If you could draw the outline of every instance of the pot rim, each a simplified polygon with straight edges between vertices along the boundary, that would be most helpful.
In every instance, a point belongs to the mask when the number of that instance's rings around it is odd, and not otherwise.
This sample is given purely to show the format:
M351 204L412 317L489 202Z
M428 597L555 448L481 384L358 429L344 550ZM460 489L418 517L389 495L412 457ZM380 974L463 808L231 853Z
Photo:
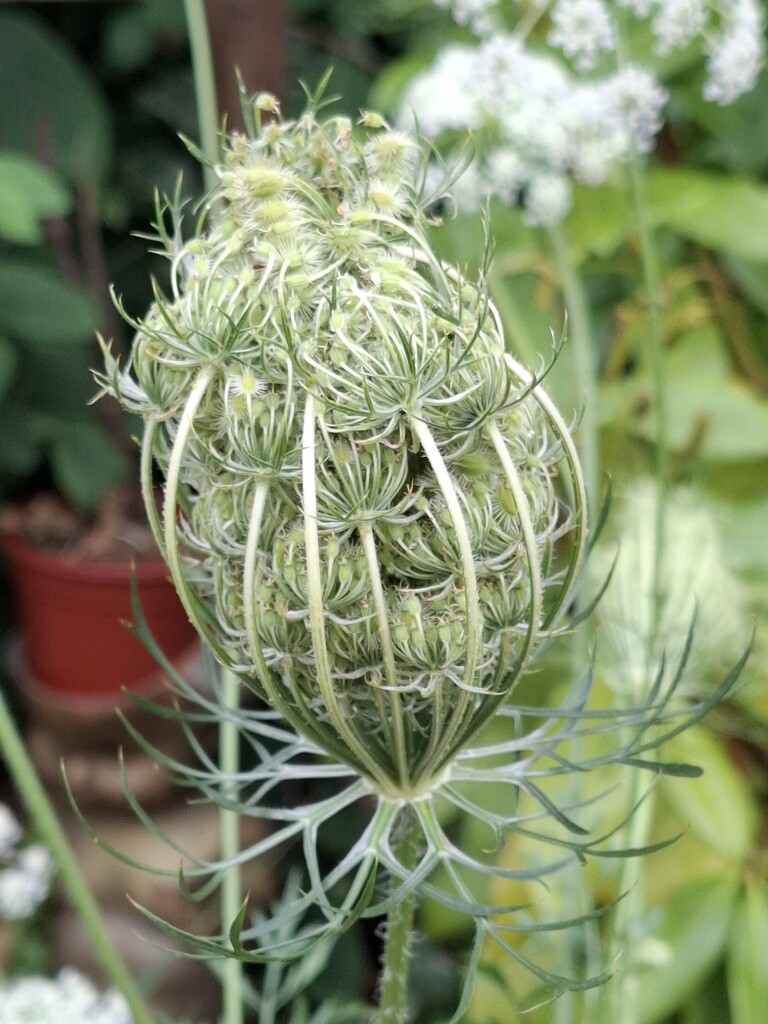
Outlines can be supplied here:
M21 538L10 535L0 537L0 547L10 563L20 570L24 569L85 582L109 582L121 580L129 581L134 576L138 582L149 583L168 580L170 576L168 567L160 554L133 560L118 560L90 561L35 545Z

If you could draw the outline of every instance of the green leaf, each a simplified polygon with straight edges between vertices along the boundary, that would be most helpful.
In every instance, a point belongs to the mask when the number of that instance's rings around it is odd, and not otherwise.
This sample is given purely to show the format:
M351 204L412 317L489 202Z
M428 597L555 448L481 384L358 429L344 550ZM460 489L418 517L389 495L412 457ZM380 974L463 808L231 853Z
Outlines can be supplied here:
M14 479L26 477L35 471L42 459L43 443L39 420L29 408L10 401L5 401L0 407L0 475Z
M17 367L18 361L17 355L12 345L4 338L0 337L0 403L4 399L14 379Z
M640 1024L657 1024L678 1009L709 974L722 955L728 933L737 893L737 883L730 878L719 876L697 880L679 889L663 908L661 921L653 936L669 954L664 965L641 970L638 978L637 999Z
M768 1006L768 887L764 879L749 879L736 909L730 933L727 961L728 992L731 1011L732 1024L763 1024Z
M686 452L695 444L696 454L703 459L718 462L759 459L768 455L768 402L756 395L732 373L723 351L723 343L716 329L710 324L692 329L665 354L665 371L667 395L667 437L671 450ZM601 387L599 413L602 424L630 419L629 428L635 435L650 441L655 440L656 420L652 404L653 392L649 375L647 370L628 379L610 383ZM638 410L633 420L631 410Z
M577 186L574 191L573 204L565 223L566 234L579 259L589 254L604 256L612 254L634 228L626 192L607 184L599 187Z
M651 168L647 176L651 220L658 225L664 225L705 246L749 260L768 260L768 187L747 179L686 168Z
M88 423L77 423L59 427L56 436L52 439L48 451L55 483L68 499L84 510L89 511L94 510L106 490L122 481L123 465L105 433L96 425Z
M666 800L675 808L682 823L690 825L714 852L726 860L742 864L752 852L760 817L758 806L746 780L736 769L720 741L703 727L694 726L673 738L664 748L665 756L697 765L703 769L703 776L696 780L673 779L661 781Z
M20 260L5 260L0 266L0 330L29 344L78 344L92 340L96 326L96 318L91 302L84 292L65 282L53 271L39 264Z
M70 196L57 176L24 155L5 152L0 154L0 236L19 244L37 244L43 241L41 222L46 217L64 215L71 206Z
M750 574L762 574L768 580L768 496L760 496L750 500L722 501L718 508L718 523L730 565L739 571Z
M30 13L5 9L0 12L0 38L3 42L3 57L0 63L0 136L5 146L36 156L43 148L51 147L53 166L74 182L96 182L103 179L111 158L112 144L111 122L107 104L83 62L41 18Z
M730 257L724 260L724 264L730 275L744 293L759 310L768 316L768 265L761 262L752 262Z

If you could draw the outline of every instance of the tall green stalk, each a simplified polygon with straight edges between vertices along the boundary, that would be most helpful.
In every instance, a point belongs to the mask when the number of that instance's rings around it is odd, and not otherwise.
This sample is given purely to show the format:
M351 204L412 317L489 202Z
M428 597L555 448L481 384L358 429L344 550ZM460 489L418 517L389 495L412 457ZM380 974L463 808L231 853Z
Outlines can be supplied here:
M240 909L242 897L241 871L236 859L240 849L239 830L240 815L237 811L223 806L220 811L220 853L222 861L228 865L222 880L221 893L221 910L223 926L227 927L235 920ZM234 778L239 769L239 732L235 718L239 703L240 680L232 671L222 670L222 703L229 713L219 724L219 763L222 777L225 781ZM244 1017L242 990L242 964L238 958L230 957L224 963L222 974L222 1024L242 1024ZM225 789L221 796L235 800L235 794L228 794Z
M214 167L219 157L219 140L218 136L219 120L212 53L207 23L204 0L185 0L185 9L191 55L197 107L201 149L207 160L203 168L204 181L207 189L212 188L216 182Z
M648 351L651 370L655 424L654 467L657 497L654 518L651 626L646 653L646 675L650 682L657 670L656 662L663 592L664 538L670 480L670 462L668 428L668 402L664 368L663 336L659 303L660 274L650 219L643 162L636 151L629 162L627 178L634 224L640 248L642 280L648 314ZM619 891L626 895L617 908L609 941L609 956L619 956L623 949L626 962L621 964L614 982L607 988L603 1019L614 1021L618 1013L624 1024L638 1024L639 1012L637 979L631 957L640 937L638 931L645 904L642 864L638 858L623 859L619 880ZM630 778L629 807L640 805L627 826L626 844L628 848L640 848L647 844L652 827L655 803L650 795L643 800L645 784L639 770L635 769ZM625 39L620 31L618 45L619 67L627 62ZM642 699L643 694L630 694L627 700Z
M216 183L214 167L219 161L220 153L218 130L219 118L212 56L204 0L184 0L194 76L201 148L206 158L203 171L206 188L211 189ZM228 927L238 915L242 898L241 872L236 861L239 850L239 812L223 806L220 812L220 853L222 861L227 864L221 887L221 914L223 927ZM225 670L222 674L222 704L225 712L219 725L219 766L223 780L232 779L239 769L239 732L236 722L240 683L234 673ZM222 973L222 1024L241 1024L244 1018L243 999L243 965L237 957L230 957L225 961Z
M413 934L413 923L416 907L416 895L412 892L393 906L387 917L380 986L379 1006L375 1024L403 1024L407 1020L408 964ZM419 833L416 815L408 808L409 820L401 822L399 831L393 838L393 851L403 865L409 869L416 862L416 844ZM393 880L393 886L400 883Z
M82 922L94 953L100 960L113 985L123 994L135 1024L153 1024L153 1016L138 987L115 948L105 927L99 907L82 873L52 806L15 726L4 697L0 691L0 750L16 787L42 840L49 849L59 869L59 876L71 903Z
M657 671L656 656L663 583L662 575L666 513L670 480L670 467L667 424L668 416L661 320L658 299L659 277L656 253L649 221L643 169L639 157L635 154L630 162L628 178L632 206L641 253L643 286L648 310L648 342L654 398L656 502L653 537L652 613L646 658L646 674L649 681ZM644 909L643 865L639 858L631 857L623 860L619 880L619 892L626 894L617 908L610 943L609 955L631 957L639 939L638 929ZM615 1020L618 1012L623 1024L639 1024L638 986L631 959L621 965L615 981L608 990L608 1020ZM643 848L648 842L653 822L654 802L650 796L643 800L646 783L639 769L633 769L630 780L629 805L636 806L643 801L627 825L626 844L627 848ZM643 694L631 694L629 700L642 700Z
M593 521L596 508L600 470L599 439L597 415L597 361L588 303L583 284L575 266L566 237L561 227L557 226L550 230L550 241L561 284L568 319L567 329L573 369L575 397L577 403L583 403L583 411L579 426L578 441L585 482Z

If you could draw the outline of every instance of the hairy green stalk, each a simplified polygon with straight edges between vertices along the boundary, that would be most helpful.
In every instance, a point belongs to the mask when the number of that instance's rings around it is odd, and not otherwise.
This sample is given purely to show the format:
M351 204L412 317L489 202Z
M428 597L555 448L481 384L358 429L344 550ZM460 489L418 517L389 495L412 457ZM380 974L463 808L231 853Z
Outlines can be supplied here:
M134 1024L153 1024L154 1017L136 983L117 952L105 927L99 907L82 873L52 806L15 726L4 697L0 691L0 750L19 793L42 840L46 844L57 863L61 880L69 899L82 922L94 953L100 960L112 983L123 995L132 1015Z
M392 907L387 917L380 987L379 1009L374 1024L404 1024L407 1020L408 966L413 935L413 924L417 902L416 893L414 889ZM418 817L408 808L408 820L399 823L400 827L393 836L392 843L393 852L405 868L412 868L416 862L418 829ZM393 880L393 886L399 886L400 882Z

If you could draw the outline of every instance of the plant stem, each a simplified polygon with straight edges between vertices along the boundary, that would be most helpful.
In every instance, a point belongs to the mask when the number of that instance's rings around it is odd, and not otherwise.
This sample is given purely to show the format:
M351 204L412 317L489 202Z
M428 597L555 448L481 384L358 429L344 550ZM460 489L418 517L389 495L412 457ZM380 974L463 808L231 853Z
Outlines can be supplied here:
M640 245L643 279L649 318L649 347L654 397L656 501L653 536L653 559L651 624L646 655L646 673L650 680L657 669L657 644L663 595L662 575L666 510L669 487L669 463L666 384L664 377L664 353L658 297L659 277L655 248L648 220L643 172L638 155L633 155L629 169L630 192ZM638 926L644 907L643 865L637 856L623 860L619 880L619 891L627 894L616 910L611 956L617 955L622 948L630 954L638 942ZM637 1024L639 1012L637 997L638 981L634 964L630 961L622 965L615 984L611 986L610 1019L620 1012L623 1024ZM628 823L626 835L626 846L631 849L647 845L652 826L655 801L651 793L645 798ZM633 769L630 782L629 807L637 806L642 798L646 784L639 769ZM632 695L642 701L645 694Z
M42 785L16 728L4 697L0 691L0 750L18 791L41 838L55 859L63 886L84 927L94 953L99 958L113 985L121 991L128 1005L134 1024L153 1024L153 1016L142 995L107 933L99 907L81 871L50 801Z
M653 559L651 624L646 655L646 673L650 681L657 669L657 644L663 595L663 566L665 543L665 527L670 478L667 389L664 374L663 336L658 298L660 281L657 256L649 218L645 179L640 155L634 151L628 165L628 181L631 205L640 247L643 286L648 310L648 341L654 399L655 437L654 465L656 484L656 501L653 535ZM639 937L639 924L644 908L643 865L638 857L623 860L618 884L620 893L626 894L617 908L609 942L609 955L614 958L624 948L627 961L621 965L614 983L607 987L603 1020L612 1021L620 1018L624 1024L637 1024L639 1019L638 982L635 965L631 958ZM629 807L638 807L627 826L626 845L630 849L646 846L652 827L655 800L648 794L638 808L645 784L639 769L633 769L630 779ZM625 41L620 31L618 54L620 67L627 62ZM644 694L633 694L635 698L643 699Z
M407 1016L408 963L412 938L413 921L416 908L416 894L412 891L390 909L387 919L380 988L379 1008L374 1024L405 1024ZM392 839L393 853L406 869L414 867L417 855L418 819L410 808L406 808L398 829ZM393 879L393 890L400 883Z
M207 190L211 189L216 182L214 166L219 160L219 139L218 134L219 120L212 53L210 43L204 0L185 0L185 9L193 70L201 149L207 159L203 166L204 182Z
M597 362L594 349L594 342L587 300L582 282L577 272L565 235L560 227L556 226L549 231L552 249L560 278L568 320L567 330L572 358L576 400L583 403L583 411L579 425L579 446L592 522L596 520L595 511L598 500L599 464L599 438L597 416Z
M226 864L221 889L221 910L223 927L228 927L235 919L240 911L242 896L241 872L236 860L240 850L239 827L240 816L237 810L221 807L220 812L220 853L222 862ZM240 681L234 673L228 670L222 670L221 691L223 714L219 726L219 763L221 777L225 780L234 779L239 770L239 731L235 716L239 706ZM241 1024L244 1018L242 987L243 965L237 957L228 957L223 966L222 977L222 1024ZM233 800L237 793L224 790L222 796Z
M670 467L668 425L668 403L664 367L664 347L658 296L660 287L657 256L648 215L648 205L643 170L639 156L635 154L629 163L629 178L632 204L640 246L643 280L649 319L648 339L654 399L655 433L655 472L657 491L654 531L654 589L653 594L654 620L650 646L654 649L659 626L658 620L662 599L662 568L664 553L664 530L670 479Z

